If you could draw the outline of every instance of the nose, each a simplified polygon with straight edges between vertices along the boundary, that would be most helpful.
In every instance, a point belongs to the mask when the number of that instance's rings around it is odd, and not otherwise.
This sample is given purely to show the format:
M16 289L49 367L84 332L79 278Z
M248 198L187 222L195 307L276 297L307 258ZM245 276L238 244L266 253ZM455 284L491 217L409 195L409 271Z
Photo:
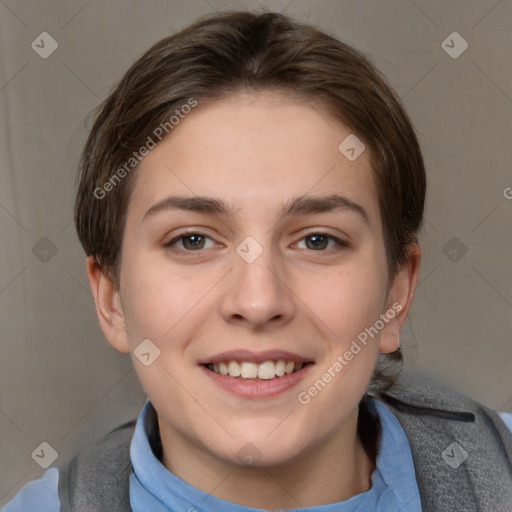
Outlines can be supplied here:
M290 280L282 261L271 249L265 249L254 261L246 260L238 254L234 254L234 266L228 277L227 290L222 301L221 312L227 323L244 324L254 330L265 330L272 326L281 326L291 321L296 311L296 304L292 290Z

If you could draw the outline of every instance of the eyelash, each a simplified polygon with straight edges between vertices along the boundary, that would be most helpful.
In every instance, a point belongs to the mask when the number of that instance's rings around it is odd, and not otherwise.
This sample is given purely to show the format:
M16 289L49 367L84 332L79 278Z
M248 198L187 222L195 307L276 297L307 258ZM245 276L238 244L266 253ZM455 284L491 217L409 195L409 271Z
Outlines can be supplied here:
M196 252L200 252L205 249L192 250L173 247L179 241L186 238L196 235L206 239L211 239L210 237L200 232L191 231L182 233L165 244L164 243L164 248L172 249L178 252L192 253ZM338 245L333 249L338 250L350 247L348 243L341 239L327 233L321 232L312 232L300 238L300 241L315 236L320 236L328 239L333 241ZM318 251L312 250L310 251L314 252L328 252L330 249L323 249Z

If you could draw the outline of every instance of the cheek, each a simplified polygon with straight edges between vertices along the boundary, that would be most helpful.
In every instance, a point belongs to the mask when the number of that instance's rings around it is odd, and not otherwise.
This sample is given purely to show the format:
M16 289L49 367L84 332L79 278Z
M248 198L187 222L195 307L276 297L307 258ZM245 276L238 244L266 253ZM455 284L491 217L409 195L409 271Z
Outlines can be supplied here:
M134 254L123 262L125 274L123 283L125 300L123 300L124 311L131 347L135 348L142 339L149 338L165 353L175 352L183 348L187 341L193 334L193 326L201 325L205 312L204 308L210 303L204 297L208 290L213 287L218 279L213 272L198 274L197 270L169 266L162 258L150 260L144 257L142 250L138 255Z
M328 329L329 337L344 342L349 341L362 330L375 322L379 316L384 299L386 284L385 275L378 265L372 264L365 264L360 258L359 262L346 266L333 272L327 273L323 276L315 276L313 283L309 280L303 282L304 296L309 298L305 302L316 314Z
M179 282L173 281L167 276L163 275L159 267L144 259L143 254L132 251L126 251L129 255L123 258L123 273L121 277L121 288L123 292L123 305L128 334L133 349L141 339L148 338L160 346L164 334L172 327L173 319L171 312L179 313L178 309L181 302L179 298L181 292Z
M364 393L372 377L377 360L380 335L370 336L365 329L372 327L379 318L384 297L386 280L379 265L367 265L360 261L361 265L348 266L323 278L313 286L309 285L310 301L308 305L320 319L322 333L326 341L325 350L314 377L302 387L299 402L308 408L310 418L315 418L321 428L334 430L346 419L348 412L354 410Z

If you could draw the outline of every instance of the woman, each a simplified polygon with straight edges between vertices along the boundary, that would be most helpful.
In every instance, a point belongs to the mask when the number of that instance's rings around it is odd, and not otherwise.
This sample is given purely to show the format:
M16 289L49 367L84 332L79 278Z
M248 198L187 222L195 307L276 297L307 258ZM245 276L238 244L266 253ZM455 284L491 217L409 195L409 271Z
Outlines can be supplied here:
M87 257L87 272L104 336L117 350L132 354L137 374L149 398L137 422L119 429L60 469L50 468L41 480L28 485L4 510L10 512L37 506L38 510L226 511L292 509L332 511L512 511L512 415L499 414L416 372L382 371L379 355L392 362L401 362L399 334L413 299L421 262L417 237L422 221L426 183L422 156L412 125L394 93L370 63L356 50L311 26L298 24L277 13L232 12L212 15L151 47L131 68L101 106L82 156L74 220Z

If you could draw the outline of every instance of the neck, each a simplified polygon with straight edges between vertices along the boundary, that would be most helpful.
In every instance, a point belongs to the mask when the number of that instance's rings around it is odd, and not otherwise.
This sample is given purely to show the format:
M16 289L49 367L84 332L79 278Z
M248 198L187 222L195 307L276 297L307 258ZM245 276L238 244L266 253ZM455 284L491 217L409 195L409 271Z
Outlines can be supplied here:
M162 464L170 471L182 480L204 492L226 501L253 508L274 509L284 509L317 506L344 501L371 488L371 476L376 463L366 452L357 434L357 409L335 434L302 454L283 464L265 467L249 467L241 468L217 457L196 444L186 440L178 432L171 430L159 417L160 433L163 447Z

